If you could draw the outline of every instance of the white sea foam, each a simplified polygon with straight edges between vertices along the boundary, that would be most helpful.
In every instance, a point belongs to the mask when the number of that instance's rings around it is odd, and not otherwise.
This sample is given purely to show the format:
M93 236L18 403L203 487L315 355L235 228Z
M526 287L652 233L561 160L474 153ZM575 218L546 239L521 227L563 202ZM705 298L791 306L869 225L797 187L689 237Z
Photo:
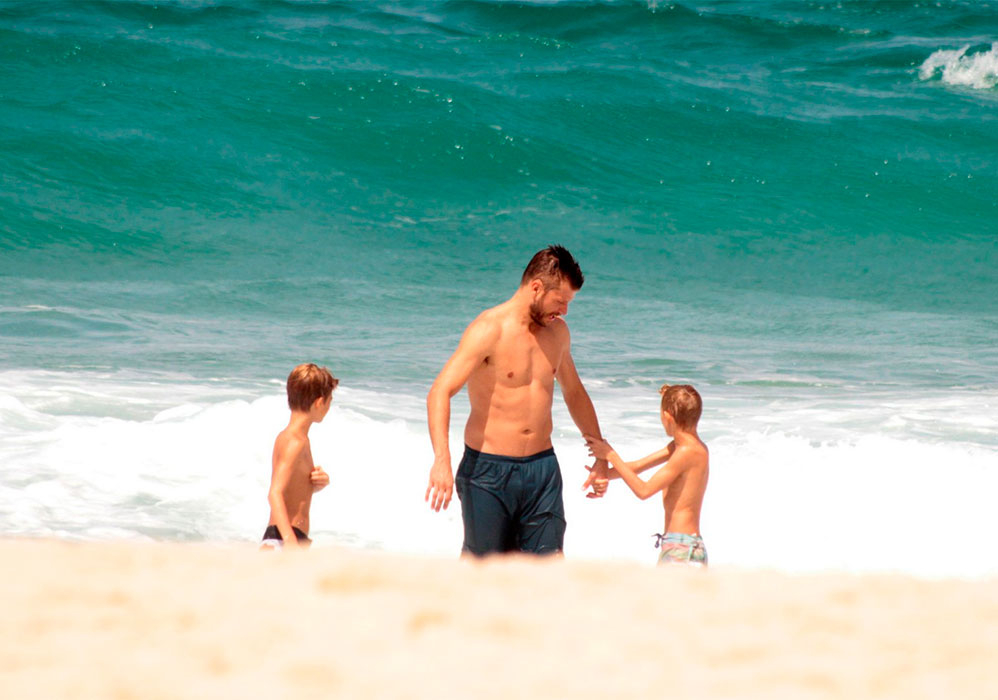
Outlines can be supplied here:
M134 538L255 542L266 524L271 442L288 418L279 382L239 400L231 388L162 381L137 383L135 378L0 373L0 533L84 539ZM998 574L998 555L987 539L998 530L998 515L989 502L998 489L998 450L978 443L846 428L809 430L808 422L825 420L788 408L765 407L770 423L736 416L753 414L751 407L717 408L703 427L712 449L712 474L702 524L713 564L795 571L901 571L924 576L978 576ZM340 545L455 557L461 545L460 505L456 498L447 512L432 513L423 501L431 458L421 397L340 387L328 419L312 429L313 454L331 475L331 486L314 498L312 534L318 545ZM587 500L580 489L589 459L563 407L555 403L556 445L565 479L567 556L655 562L651 534L662 530L662 509L657 497L641 503L618 481L604 500ZM597 400L605 430L624 457L637 457L661 446L665 438L654 414L634 395L598 394ZM452 453L460 459L463 398L457 398L452 423ZM862 424L862 408L846 408L856 426ZM55 405L52 386L74 399Z
M929 80L940 74L943 82L951 85L971 87L977 89L990 89L998 85L998 43L994 43L989 51L967 55L970 45L954 50L939 50L931 54L920 67L919 75L922 80Z
M287 422L287 408L279 384L271 396L233 401L230 389L159 381L145 384L108 378L76 379L72 375L0 373L0 458L6 466L0 480L0 533L89 539L127 535L143 538L229 540L256 540L262 532L268 516L266 499L273 437ZM332 475L333 486L317 496L313 513L313 534L320 541L411 551L452 552L460 548L459 510L453 508L444 516L432 517L421 500L432 454L424 431L386 413L419 414L418 399L341 388L328 418L312 430L313 453ZM106 410L113 394L118 396L117 411ZM93 388L94 396L83 395L87 383ZM170 398L183 401L169 407ZM413 542L413 532L424 533Z

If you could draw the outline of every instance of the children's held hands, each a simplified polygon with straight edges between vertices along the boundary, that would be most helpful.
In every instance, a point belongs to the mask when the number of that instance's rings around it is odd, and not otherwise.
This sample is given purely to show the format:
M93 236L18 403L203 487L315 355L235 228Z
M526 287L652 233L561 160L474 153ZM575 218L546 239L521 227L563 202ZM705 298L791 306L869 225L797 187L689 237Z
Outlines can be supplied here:
M329 485L330 481L329 475L319 466L314 466L310 474L310 478L312 486L313 493L318 491Z
M436 460L431 469L429 483L424 500L429 502L432 510L439 512L442 508L446 510L451 500L453 492L453 474L449 463L442 460Z

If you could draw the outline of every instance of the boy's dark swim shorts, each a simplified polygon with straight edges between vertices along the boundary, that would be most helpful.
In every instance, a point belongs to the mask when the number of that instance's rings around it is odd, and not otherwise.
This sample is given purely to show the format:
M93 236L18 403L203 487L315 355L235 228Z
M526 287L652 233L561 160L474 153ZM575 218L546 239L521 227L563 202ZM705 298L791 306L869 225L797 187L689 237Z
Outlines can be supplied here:
M479 556L497 552L558 553L562 551L566 523L562 495L562 480L559 466L553 448L527 457L512 457L483 453L466 446L455 480L456 491L461 502L464 531L463 551Z
M266 529L262 539L265 544L274 545L283 544L283 539L276 525L269 525ZM299 544L307 545L312 542L303 531L296 527L292 526L293 531Z

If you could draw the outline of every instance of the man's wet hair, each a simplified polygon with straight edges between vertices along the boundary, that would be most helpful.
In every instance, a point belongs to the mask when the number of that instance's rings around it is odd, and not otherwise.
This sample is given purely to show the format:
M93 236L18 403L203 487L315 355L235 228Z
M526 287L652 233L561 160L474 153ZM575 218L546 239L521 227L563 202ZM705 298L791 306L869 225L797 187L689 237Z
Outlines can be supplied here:
M573 290L579 290L583 286L584 276L577 261L567 249L559 245L552 245L539 251L532 257L525 270L521 279L521 286L536 278L540 278L544 283L546 289L551 289L559 286L562 280L566 280Z
M689 430L696 427L702 412L702 401L701 397L694 387L688 384L680 385L671 385L665 384L658 390L662 396L661 403L661 410L670 414L674 419L679 427Z
M316 399L330 397L334 389L338 386L339 380L333 376L326 367L320 367L312 363L307 363L296 366L289 375L287 381L287 389L288 405L292 410L309 411Z

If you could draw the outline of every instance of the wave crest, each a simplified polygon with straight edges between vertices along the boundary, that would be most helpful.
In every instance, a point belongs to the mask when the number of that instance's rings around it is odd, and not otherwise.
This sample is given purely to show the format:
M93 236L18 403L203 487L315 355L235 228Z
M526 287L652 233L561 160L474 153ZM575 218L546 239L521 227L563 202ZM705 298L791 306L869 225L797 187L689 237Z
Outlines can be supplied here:
M990 89L998 85L998 43L994 43L989 51L967 54L970 45L954 50L939 50L930 55L919 68L919 75L922 80L931 80L941 71L941 81L950 85L971 87L977 89Z

